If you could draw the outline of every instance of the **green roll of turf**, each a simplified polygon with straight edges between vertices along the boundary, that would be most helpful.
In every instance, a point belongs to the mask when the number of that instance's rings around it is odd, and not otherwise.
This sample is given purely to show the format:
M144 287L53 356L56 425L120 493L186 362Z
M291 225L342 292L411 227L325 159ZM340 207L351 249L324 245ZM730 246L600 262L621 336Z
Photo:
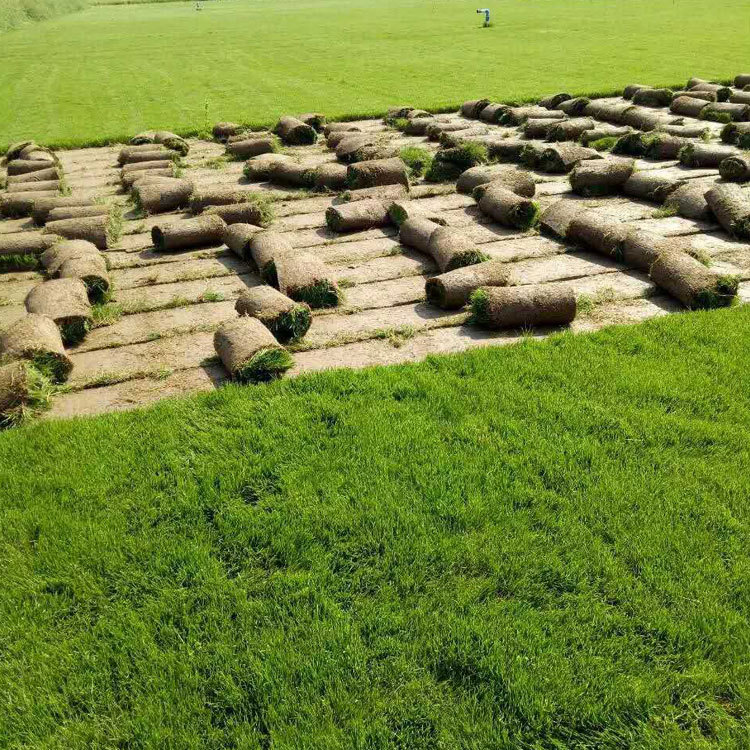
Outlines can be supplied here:
M732 122L726 124L721 131L721 137L722 141L728 144L734 144L744 148L750 147L750 122Z
M7 218L19 218L31 215L35 201L42 198L56 197L58 193L51 191L39 191L37 192L7 193L0 193L0 216Z
M324 126L323 131L326 136L334 132L360 132L361 128L360 126L350 122L331 122L333 123L328 123Z
M188 206L193 190L193 184L187 180L175 179L163 179L152 183L134 185L132 192L136 205L143 210L150 214L164 213Z
M627 232L622 248L622 262L629 267L648 271L657 258L663 253L672 252L684 252L683 240L679 238L669 238L647 231L631 227Z
M258 225L243 223L236 223L231 225L227 225L224 230L222 238L224 243L233 253L243 260L250 262L252 261L250 254L250 244L254 236L263 230Z
M293 187L313 188L315 180L315 169L292 161L277 162L270 171L269 180L274 184Z
M623 193L634 198L656 202L660 204L664 202L670 194L685 182L660 174L661 170L646 170L634 172L622 186Z
M81 257L71 258L64 261L60 267L58 273L60 278L64 279L68 278L79 279L84 282L90 302L98 302L105 298L110 288L109 276L105 259L101 253Z
M623 91L622 97L627 100L631 100L636 92L642 89L647 89L651 87L643 84L628 84Z
M331 231L340 232L358 231L385 226L389 224L388 203L384 201L375 199L370 199L330 206L326 211L326 222Z
M750 104L750 92L734 92L730 97L729 102L737 104Z
M718 168L721 162L725 159L736 154L737 150L731 147L716 144L704 143L689 143L682 148L679 153L679 160L684 166L696 168Z
M559 119L559 113L539 106L523 106L521 107L507 107L500 116L499 123L505 125L519 125L525 122L529 119Z
M581 162L570 172L570 183L574 192L580 195L587 196L606 195L618 191L630 177L633 173L635 166L634 160L610 158L612 159L590 160Z
M55 166L50 168L37 170L17 175L8 175L6 183L8 185L23 183L27 184L32 183L59 181L61 176L59 171Z
M478 99L476 100L470 100L463 103L460 110L461 114L465 117L473 119L478 118L482 110L490 104L489 99Z
M493 330L531 326L549 326L566 325L573 321L576 315L576 300L572 287L565 285L525 285L504 287L481 287L471 295L471 304L474 322L481 327Z
M556 142L567 141L577 141L585 131L595 127L595 121L591 118L583 117L581 118L574 118L562 121L555 124L548 130L546 140Z
M226 224L220 216L213 216L204 214L195 218L167 223L160 223L153 226L151 231L153 246L159 251L173 251L202 246L219 246L222 242Z
M705 120L721 122L725 122L729 118L734 121L746 121L750 120L750 105L737 103L723 102L709 103L702 111L700 117Z
M27 255L41 255L46 250L61 240L58 236L45 234L40 232L33 232L23 231L23 232L0 234L0 256Z
M628 102L607 103L594 100L584 110L586 116L600 120L617 124L623 124L623 117L625 113L632 109L633 105Z
M268 180L274 170L279 164L291 162L291 157L287 155L272 153L267 153L248 159L243 168L243 174L246 179L251 182L263 181Z
M430 234L426 252L434 259L441 272L445 272L482 262L488 260L488 256L482 252L474 242L468 238L464 231L450 227L438 225Z
M731 88L723 85L703 81L689 88L689 90L700 91L709 91L715 93L719 102L723 102L728 100L732 92Z
M670 106L670 111L677 115L698 118L701 114L708 104L705 100L694 98L687 96L680 96L673 100Z
M142 161L159 160L159 158L171 161L175 159L175 154L163 145L159 144L147 144L143 145L128 146L121 149L118 155L118 164L122 166L128 163L137 163Z
M540 170L550 173L567 173L582 161L602 159L602 155L595 150L576 143L566 142L560 142L543 149L538 159L537 165Z
M258 319L273 335L276 339L282 343L299 340L304 336L311 324L311 308L305 303L296 302L272 287L264 285L244 290L240 295L234 307L240 316L248 316Z
M100 251L90 242L83 240L69 240L65 241L58 241L56 244L52 245L41 254L40 261L50 279L57 276L62 265L68 260L86 257L101 257Z
M566 121L565 119L540 119L534 118L526 121L523 126L524 136L530 139L540 138L542 139L546 138L551 129L557 125Z
M711 213L705 198L705 186L696 184L692 181L688 181L669 194L665 201L665 209L673 211L684 218L702 221L711 220Z
M7 176L17 176L55 168L54 163L44 160L22 160L18 159L8 161L6 166Z
M428 302L443 309L458 309L467 304L472 293L480 287L507 286L510 280L510 276L507 264L497 260L489 260L483 262L459 268L431 278L426 281L425 290L426 298Z
M256 234L249 240L249 257L263 279L274 287L278 287L278 277L276 267L276 260L294 251L287 234L271 231L264 231Z
M691 142L687 139L667 134L655 133L647 135L644 139L644 156L649 159L654 160L672 160L678 158L681 150Z
M315 170L314 184L317 190L327 190L337 192L343 190L347 187L347 180L348 170L347 166L336 162L319 165Z
M33 140L21 140L23 141L16 142L10 145L5 153L5 159L10 162L18 158L21 153L30 146L35 145Z
M717 184L704 194L709 207L723 228L733 236L739 239L750 239L750 202L745 191L736 184Z
M293 358L276 340L271 332L256 318L244 316L222 324L214 334L214 347L219 357L233 380L244 383L266 382L280 377L293 366Z
M66 239L79 240L86 240L92 243L101 250L107 250L114 238L111 233L110 216L99 216L68 219L47 222L44 231L50 234L58 235Z
M584 131L581 135L579 139L582 145L589 146L597 141L607 138L620 138L633 132L629 126L616 126L604 124L597 124L594 128Z
M62 207L52 209L49 213L48 218L49 221L56 221L68 219L82 218L100 216L109 216L112 210L111 206L97 204L97 205L84 206Z
M539 227L542 233L563 239L566 238L570 224L575 217L586 211L586 206L582 201L569 199L562 199L552 204L540 214Z
M632 100L634 104L649 107L666 107L670 105L673 97L673 93L671 89L665 88L651 88L648 87L640 89L634 93Z
M207 209L203 215L208 216L218 216L228 225L239 223L255 224L260 227L266 227L273 221L273 213L269 205L250 201L246 201L241 203L226 205L213 206Z
M743 153L738 154L724 159L719 166L719 171L720 175L724 180L736 182L747 182L750 178L750 155Z
M633 106L622 114L620 119L621 124L630 126L645 131L652 131L658 129L665 121L663 113L654 110L639 106Z
M395 184L400 184L408 187L409 183L408 170L406 165L402 159L398 157L358 162L348 166L347 181L351 188L357 189Z
M305 113L298 115L297 119L306 125L310 126L317 132L321 132L325 126L327 121L325 115L321 113Z
M82 280L74 278L48 280L35 286L26 296L25 305L27 312L46 316L52 319L58 327L65 345L76 343L82 339L91 326L91 308L86 287Z
M750 74L740 74L735 77L734 82L735 87L742 89L746 86L750 86Z
M56 382L64 382L71 370L73 365L65 350L59 329L53 320L47 316L36 314L28 314L0 332L0 361L19 360L26 360L30 362Z
M707 126L700 124L689 125L661 124L657 131L684 138L702 138L709 134L710 130Z
M235 158L242 159L246 159L266 153L272 153L278 150L278 145L276 139L272 136L262 138L250 138L231 143L227 142L226 149L228 154Z
M530 198L535 195L536 187L533 177L526 171L509 166L487 165L483 165L466 169L458 178L456 188L459 193L470 194L479 186L497 182L503 183L509 189L518 195Z
M46 221L51 211L58 208L68 208L95 205L88 199L75 196L58 196L47 198L39 198L34 201L32 213L32 218L37 225L43 225Z
M715 273L691 256L681 252L664 252L657 257L650 269L651 279L659 286L678 299L689 309L705 309L729 306L736 296L738 287L738 278Z
M491 103L479 113L478 119L493 124L499 123L506 112L509 108L509 106L501 103Z
M539 213L538 205L531 200L517 195L502 184L492 183L484 192L479 202L479 207L482 212L501 224L505 226L525 231L536 225Z
M311 145L315 143L317 139L317 134L315 129L297 118L289 116L284 116L278 122L274 129L274 133L278 136L285 145Z
M563 102L571 100L573 97L566 93L559 93L546 97L539 101L539 106L552 110L558 109Z
M584 248L621 261L623 254L623 246L628 230L628 225L593 211L586 211L574 217L570 223L566 237Z
M500 138L486 146L490 158L505 161L517 162L520 158L522 150L529 144L527 142L516 138Z
M32 400L32 394L35 375L39 377L38 372L26 362L16 361L0 366L0 429L10 427L19 422L25 406Z
M560 103L557 108L570 117L577 117L582 116L590 103L590 99L583 97L576 97Z
M242 129L241 125L231 122L222 121L217 123L213 126L212 133L215 139L220 142L226 142L229 137L238 134Z
M279 290L285 295L298 302L304 302L314 309L335 307L341 302L342 296L335 279L333 272L317 257L309 253L285 253L275 259Z
M7 185L6 190L8 194L22 193L27 192L38 192L42 191L49 192L59 192L63 184L58 180L47 180L49 181L31 182L25 182L15 183Z

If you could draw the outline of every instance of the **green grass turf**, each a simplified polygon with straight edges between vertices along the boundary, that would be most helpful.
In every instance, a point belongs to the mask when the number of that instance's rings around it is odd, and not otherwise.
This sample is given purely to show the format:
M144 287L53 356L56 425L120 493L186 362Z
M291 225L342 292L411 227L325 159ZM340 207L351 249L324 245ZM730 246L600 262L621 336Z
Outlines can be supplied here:
M750 308L665 317L647 324L426 360L423 364L360 372L338 371L257 387L227 387L200 397L168 402L144 412L77 421L38 424L0 435L0 650L0 747L376 749L748 748L750 741L750 604L749 485L750 377L747 365Z
M562 89L572 93L612 92L635 80L658 85L683 84L690 75L726 79L742 71L747 46L745 35L726 32L747 13L745 0L607 0L505 0L493 10L493 27L484 29L474 7L447 0L289 0L215 0L196 13L194 2L96 7L4 34L0 75L0 147L28 134L50 145L82 144L129 136L145 127L169 128L183 134L201 131L219 120L235 120L254 125L272 124L280 114L314 110L332 117L381 114L393 104L411 104L432 109L450 108L471 97L486 96L502 100L535 98Z

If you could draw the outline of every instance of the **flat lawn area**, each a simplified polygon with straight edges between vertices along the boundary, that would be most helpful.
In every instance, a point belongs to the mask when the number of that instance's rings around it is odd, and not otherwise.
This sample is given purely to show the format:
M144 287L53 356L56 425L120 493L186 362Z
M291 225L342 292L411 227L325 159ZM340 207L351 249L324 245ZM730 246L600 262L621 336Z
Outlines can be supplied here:
M380 114L390 105L407 103L428 108L447 108L479 95L505 100L534 98L564 88L573 93L612 92L633 81L681 86L691 74L712 78L734 77L747 59L747 35L738 32L747 14L746 0L506 0L493 7L494 27L483 30L475 6L448 0L207 0L198 13L193 2L98 7L7 33L0 41L0 149L16 138L32 136L49 145L83 144L128 137L144 127L166 127L185 134L201 131L221 118L254 124L270 124L283 113L318 110L331 117Z
M750 741L750 563L748 491L750 487L750 307L672 316L641 325L432 359L421 364L360 372L339 371L255 388L228 387L203 397L167 402L147 411L74 422L39 424L0 435L0 747L97 747L345 749L354 748L748 748Z

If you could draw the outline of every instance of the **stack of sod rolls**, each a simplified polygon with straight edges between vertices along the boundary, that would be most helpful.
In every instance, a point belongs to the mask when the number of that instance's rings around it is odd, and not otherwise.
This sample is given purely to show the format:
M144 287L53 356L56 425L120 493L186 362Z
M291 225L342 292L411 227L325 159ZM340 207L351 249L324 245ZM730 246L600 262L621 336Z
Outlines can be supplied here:
M5 189L0 195L0 217L18 218L32 215L35 199L55 197L66 192L62 169L58 159L51 150L40 146L31 140L16 142L10 146L3 160L5 165L7 176Z
M77 343L84 338L91 325L91 306L88 295L88 291L84 281L78 278L55 278L36 285L26 296L25 305L27 312L42 315L52 319L59 328L63 343L69 345Z
M110 289L110 283L106 258L93 243L83 240L66 240L55 244L41 255L40 259L48 278L73 279L80 279L85 285L89 300L96 303L107 299Z

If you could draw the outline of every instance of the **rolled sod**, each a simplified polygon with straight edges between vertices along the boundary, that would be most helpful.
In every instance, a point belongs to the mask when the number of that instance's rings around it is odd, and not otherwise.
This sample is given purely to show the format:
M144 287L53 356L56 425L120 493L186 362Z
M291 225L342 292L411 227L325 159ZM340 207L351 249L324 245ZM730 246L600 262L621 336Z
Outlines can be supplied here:
M662 113L646 108L637 106L633 106L624 113L620 119L620 123L645 131L652 131L657 129L665 120Z
M738 144L745 147L750 146L750 122L730 122L723 127L721 133L721 140L726 143L731 144Z
M9 177L13 176L28 175L32 174L36 172L45 171L55 168L48 160L12 160L7 163L6 170Z
M691 89L687 91L675 92L673 99L682 96L688 96L697 99L701 99L707 102L717 102L718 100L716 92Z
M272 287L265 285L247 289L241 293L235 306L236 311L242 316L248 316L258 319L263 325L267 327L277 340L283 343L300 339L305 335L311 324L311 308L305 303L296 302Z
M311 188L314 186L315 176L315 172L314 168L307 167L293 161L285 161L274 164L270 171L269 179L272 183L285 186Z
M399 151L397 147L382 137L365 136L361 137L354 135L341 141L336 148L336 158L343 163L349 163L390 157Z
M693 181L688 181L669 194L665 202L665 208L674 211L680 216L695 220L709 220L712 216L705 197L705 186L693 184Z
M197 189L193 191L190 200L190 209L193 214L198 214L212 206L230 205L240 203L257 198L261 195L260 191L232 186L209 189Z
M539 106L552 110L558 109L560 104L573 98L572 96L566 93L558 93L544 98L539 101Z
M317 134L315 128L295 117L285 116L279 120L274 129L274 133L279 137L284 144L289 145L310 145L315 143L317 139Z
M44 251L40 257L40 262L45 269L49 277L57 276L62 264L68 260L80 258L96 257L101 258L102 256L99 250L92 243L82 240L68 240L61 241Z
M36 143L32 140L23 140L11 144L5 153L5 157L7 161L17 159L20 154L28 147Z
M223 240L226 223L220 216L204 214L195 218L173 222L166 224L156 224L151 231L153 245L159 251L174 251L194 247L220 245Z
M506 125L519 125L525 122L529 119L559 119L559 112L548 110L545 107L533 106L512 107L508 107L504 109L500 116L499 123Z
M540 170L550 173L564 173L568 172L581 162L587 160L602 160L602 156L599 152L576 143L566 142L557 143L543 149L538 159L537 165Z
M583 213L587 210L585 205L582 201L569 199L561 199L551 205L541 213L539 221L540 232L563 239L567 237L569 227L574 218Z
M426 253L433 258L442 273L463 267L480 263L489 259L487 255L481 251L475 243L467 237L464 231L450 227L438 225L436 229L431 233L427 247Z
M69 278L82 280L86 286L89 299L94 302L102 300L111 288L105 258L100 252L95 255L91 254L84 256L66 259L61 265L58 272L60 278Z
M385 201L374 199L369 199L331 206L326 211L326 222L329 228L336 232L345 232L361 230L384 226L389 223L389 216L388 212L389 204Z
M0 193L0 216L8 218L19 218L31 215L35 201L41 198L48 198L57 196L57 192L47 191L39 191L37 192L7 193Z
M137 134L130 139L130 145L136 145L153 144L154 142L155 131L144 131Z
M268 180L275 167L280 164L292 161L291 157L287 155L272 153L267 153L249 159L245 164L243 168L243 174L246 179L251 182L262 181Z
M479 207L482 212L501 224L505 226L525 231L536 225L539 213L538 205L533 201L518 195L501 183L491 183L483 193L479 201Z
M56 382L64 382L72 368L72 362L66 353L59 329L53 320L47 316L35 314L27 314L0 333L0 361L21 359L29 361L52 380Z
M186 156L189 152L190 148L188 142L183 138L169 131L157 131L154 136L156 143L161 144L181 156Z
M266 129L254 131L250 130L245 130L235 135L229 136L226 143L230 144L237 143L242 141L262 139L270 138L275 141L275 137L272 132Z
M623 92L622 97L627 100L631 100L637 91L650 88L649 86L642 84L629 84L624 88Z
M60 237L39 232L20 232L16 233L0 234L0 256L19 255L39 255L60 241Z
M530 198L535 196L536 187L533 177L526 171L507 166L476 166L463 171L457 181L456 188L459 193L471 194L479 186L497 182L503 183L509 189L518 195Z
M741 89L746 86L750 86L750 74L740 74L735 77L734 82L734 86Z
M228 142L226 146L226 152L233 157L239 159L245 159L267 153L274 153L278 148L277 141L273 136L265 138L251 138L230 143Z
M606 195L619 190L634 172L635 162L631 159L612 158L599 160L589 160L581 162L574 168L569 177L572 190L579 195L587 196Z
M682 302L688 309L706 309L730 306L736 296L738 287L738 278L713 272L700 262L685 252L664 252L657 257L650 269L650 277L660 287Z
M673 93L671 89L665 88L655 88L645 87L636 91L632 98L633 104L650 107L665 107L670 105L673 97Z
M194 184L186 180L174 178L161 180L144 184L140 183L134 184L132 192L136 206L150 214L164 213L189 206Z
M62 187L62 182L59 180L47 180L49 181L11 183L7 185L6 190L8 194L22 193L27 192L59 192Z
M607 103L594 100L586 107L585 112L586 116L605 121L617 124L623 124L623 115L634 107L628 102Z
M490 101L487 99L479 99L475 100L470 100L463 103L460 109L461 114L465 117L473 119L477 119L483 109L490 105Z
M427 126L427 137L432 141L438 141L443 133L451 133L455 132L468 131L472 129L472 125L463 121L448 123L434 122Z
M490 123L499 123L505 112L509 109L508 105L497 103L490 103L487 107L483 108L479 115L478 119Z
M584 131L594 128L596 123L592 118L584 117L580 117L561 121L551 127L547 134L547 141L573 141L578 140Z
M671 160L679 158L679 154L685 146L690 145L690 140L665 133L654 133L646 136L642 139L644 147L644 151L643 155L647 158L653 160Z
M350 140L354 143L365 142L372 142L372 139L359 131L348 131L343 130L339 131L332 131L326 138L326 143L327 147L333 150L337 149L340 144L346 140Z
M0 366L0 428L9 428L21 421L20 415L26 405L31 399L34 368L22 361L15 361Z
M266 382L280 377L293 366L293 358L276 340L271 332L256 318L244 316L222 324L214 334L214 347L223 364L233 380L244 383Z
M416 249L427 254L431 237L434 231L441 225L426 217L414 216L401 221L399 228L399 240L402 245Z
M409 185L408 168L402 159L398 157L358 162L348 166L347 177L347 182L353 189L357 189L394 184Z
M17 175L9 175L7 179L7 185L26 183L34 183L54 181L59 181L60 177L60 172L57 167L49 167L51 168L37 170Z
M577 97L563 101L558 105L558 109L570 117L578 117L584 114L585 111L590 104L590 99L583 97Z
M743 91L741 92L734 92L730 97L729 102L736 104L750 104L750 92Z
M319 165L315 170L314 175L314 185L317 190L327 190L337 192L343 190L347 187L348 166L336 162Z
M666 198L685 182L660 174L660 170L635 171L622 186L623 193L634 198L656 202L662 204Z
M684 252L683 240L676 238L668 238L648 231L631 228L627 233L622 246L622 262L629 267L648 271L656 259L663 253Z
M49 163L57 163L57 158L51 150L47 148L38 146L37 144L31 144L25 148L19 153L17 158L24 160L33 161L37 160L42 161L46 161Z
M254 235L262 231L260 227L254 224L236 223L231 225L227 225L223 233L223 241L233 253L243 260L250 261L250 243Z
M276 266L277 259L293 252L294 248L286 234L273 231L265 231L256 234L250 238L247 247L247 258L254 264L262 278L270 285L278 288L278 276Z
M594 128L584 131L579 138L582 145L587 146L595 142L605 138L620 138L627 135L632 132L630 126L618 126L597 124Z
M486 145L489 157L501 161L518 161L523 149L528 143L520 139L512 138L500 138Z
M567 234L568 239L588 249L609 257L622 260L623 246L628 230L628 225L592 211L586 211L573 218L568 227Z
M708 104L701 113L701 119L719 122L725 122L729 119L737 122L750 120L750 105L740 103L719 102Z
M683 116L698 118L703 110L708 106L707 102L703 99L693 98L689 96L680 96L673 100L670 106L670 111L675 114Z
M680 137L687 138L701 138L710 132L709 128L700 124L688 125L670 124L661 124L658 129L661 132Z
M736 154L737 150L732 147L724 145L704 143L689 143L682 148L679 153L679 160L684 166L696 168L717 168L723 160Z
M147 181L154 181L158 178L165 179L172 179L175 175L174 167L170 166L162 169L157 168L140 171L136 171L121 175L121 183L126 190L130 189L137 183L141 183L146 184Z
M472 293L478 288L483 286L488 287L507 286L510 279L507 264L496 260L490 260L459 268L426 280L425 290L427 301L443 309L458 309L467 304Z
M212 133L215 139L221 142L225 142L230 136L238 134L242 128L239 124L231 122L222 121L217 123L213 126Z
M124 165L121 170L120 174L121 180L132 174L154 170L158 170L173 169L173 163L170 161L161 160L159 161L154 161L133 163Z
M540 138L546 138L551 129L558 124L566 122L566 119L559 119L533 118L526 121L523 126L524 136L529 139Z
M425 136L430 126L435 119L431 117L421 117L419 118L407 121L406 125L402 128L402 132L406 135L419 136Z
M719 102L724 102L728 100L731 95L732 91L730 87L719 84L712 83L704 81L701 81L693 86L689 86L689 90L700 91L707 91L715 93Z
M47 221L44 231L48 233L58 235L66 239L78 239L90 241L101 250L106 250L115 239L112 235L109 216L98 216L78 218L55 221Z
M402 200L407 196L408 192L405 186L398 184L378 186L353 190L348 190L342 194L340 200L343 202L352 202L373 199L389 202Z
M35 286L26 296L25 305L27 312L46 316L52 319L60 330L63 342L68 345L75 343L83 339L91 325L91 307L86 286L82 280L74 278L48 280Z
M273 219L273 212L270 205L261 202L246 201L242 203L227 205L212 206L204 212L204 216L215 216L219 217L228 225L237 223L254 224L260 227L264 227L271 223Z
M561 285L529 285L506 287L481 287L472 294L470 299L474 322L479 326L493 330L525 326L564 325L573 321L576 315L576 300L572 287Z
M722 227L733 236L742 239L750 239L750 202L745 191L736 184L718 184L705 192L705 198L711 210Z
M317 257L309 253L285 253L275 258L275 262L279 289L285 295L298 302L304 302L314 309L335 307L340 303L342 296L330 269Z
M143 161L160 160L163 158L164 160L173 161L177 155L161 144L145 144L147 145L128 146L121 149L118 155L118 164L122 166L128 163L138 163Z
M721 177L725 180L735 182L747 182L750 178L750 154L739 153L735 155L728 157L721 162L719 166L719 172Z
M48 213L48 221L55 221L67 219L91 217L96 216L108 216L112 210L111 206L96 204L97 205L64 207L54 208Z

